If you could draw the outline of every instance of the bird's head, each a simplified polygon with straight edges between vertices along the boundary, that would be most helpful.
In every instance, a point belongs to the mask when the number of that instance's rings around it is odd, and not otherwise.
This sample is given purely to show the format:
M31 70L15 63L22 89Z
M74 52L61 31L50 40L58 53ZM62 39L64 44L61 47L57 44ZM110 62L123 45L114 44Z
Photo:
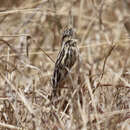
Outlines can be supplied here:
M66 27L62 35L62 42L65 41L67 41L73 37L75 32L73 28L71 26L67 26L69 27Z

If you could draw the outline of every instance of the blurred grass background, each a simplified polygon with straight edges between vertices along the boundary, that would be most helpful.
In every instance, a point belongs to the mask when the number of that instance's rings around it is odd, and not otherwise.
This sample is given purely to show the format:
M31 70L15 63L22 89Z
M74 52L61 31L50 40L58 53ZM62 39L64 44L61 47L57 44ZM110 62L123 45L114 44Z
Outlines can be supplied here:
M130 32L130 1L128 0L121 1L117 0L36 0L8 0L4 1L0 0L0 130L11 130L16 129L31 130L29 129L38 130L85 130L130 130L130 70L130 42L129 38ZM70 10L73 18L73 25L76 32L76 36L79 41L78 45L80 57L80 65L79 74L75 73L73 82L75 85L75 91L70 93L70 95L63 93L56 107L49 103L49 96L52 90L51 85L51 77L53 73L54 63L46 56L49 55L56 62L56 57L61 46L61 37L65 26L68 25ZM39 49L42 48L47 54L46 55ZM77 84L77 80L78 74L80 79ZM27 38L31 36L31 40Z

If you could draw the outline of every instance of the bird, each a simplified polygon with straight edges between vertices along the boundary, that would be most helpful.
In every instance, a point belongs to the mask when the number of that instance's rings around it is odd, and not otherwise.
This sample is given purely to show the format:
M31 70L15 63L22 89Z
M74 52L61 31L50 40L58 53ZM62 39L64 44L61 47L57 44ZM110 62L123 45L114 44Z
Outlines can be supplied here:
M58 89L59 89L61 83L63 83L61 82L65 80L68 75L69 72L72 68L76 62L78 55L77 40L78 39L68 39L67 42L65 39L65 41L63 40L62 46L60 51L57 57L57 60L56 60L53 74L52 79L53 95L56 96L57 90Z

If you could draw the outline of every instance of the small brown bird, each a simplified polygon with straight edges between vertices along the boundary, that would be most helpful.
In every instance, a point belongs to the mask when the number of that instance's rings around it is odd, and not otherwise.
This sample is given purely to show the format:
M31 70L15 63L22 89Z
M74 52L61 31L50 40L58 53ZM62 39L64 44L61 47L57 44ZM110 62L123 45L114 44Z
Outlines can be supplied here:
M54 96L56 96L57 88L59 88L61 82L64 81L72 67L73 67L76 61L78 56L77 41L76 39L71 39L67 41L63 41L61 49L59 53L56 61L53 75L52 80L53 92Z

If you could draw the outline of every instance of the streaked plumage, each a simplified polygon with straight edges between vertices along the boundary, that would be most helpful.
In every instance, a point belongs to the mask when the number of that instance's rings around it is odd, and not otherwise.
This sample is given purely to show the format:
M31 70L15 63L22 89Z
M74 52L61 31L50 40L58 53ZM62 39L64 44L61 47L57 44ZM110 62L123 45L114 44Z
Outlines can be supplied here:
M77 59L77 45L76 47L77 43L77 40L75 39L70 39L70 40L63 42L65 41L63 41L61 49L59 53L56 61L53 75L52 80L53 91L54 95L56 95L56 91L62 81L64 81L64 80L68 74L68 70L72 70L71 69L74 65Z

